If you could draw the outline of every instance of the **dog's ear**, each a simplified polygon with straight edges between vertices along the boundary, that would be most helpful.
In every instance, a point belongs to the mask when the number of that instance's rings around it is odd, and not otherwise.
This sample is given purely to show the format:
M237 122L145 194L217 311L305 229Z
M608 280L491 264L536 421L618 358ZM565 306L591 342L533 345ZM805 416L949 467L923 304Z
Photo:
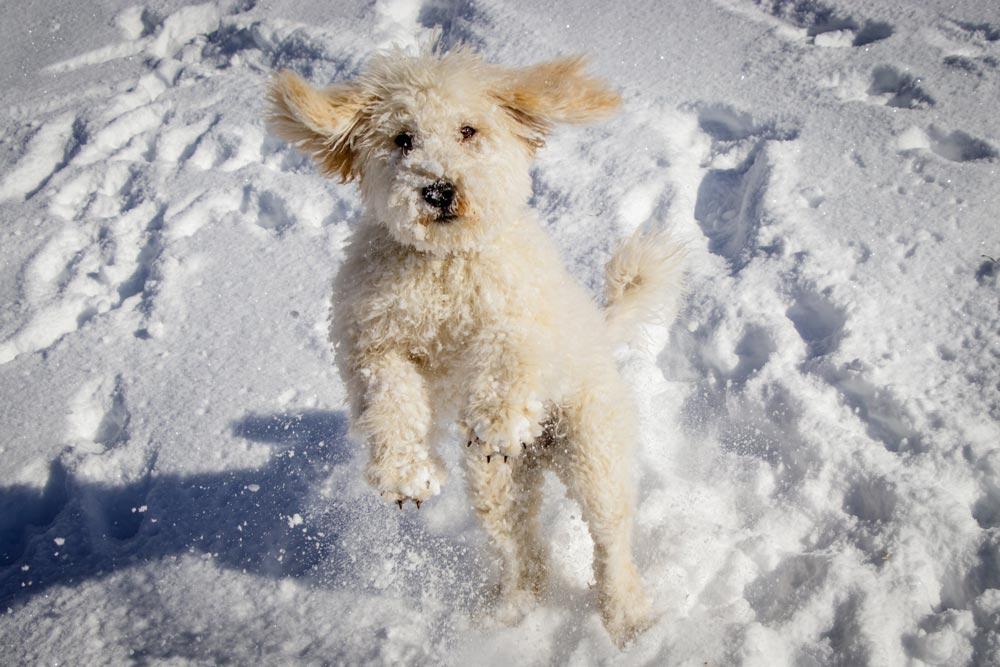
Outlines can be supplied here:
M583 71L586 61L582 56L569 56L526 68L507 70L500 79L494 93L499 105L513 118L521 129L518 133L533 149L543 145L542 137L550 133L556 123L584 124L605 118L618 108L621 102L621 97L603 81L586 75Z
M354 179L354 138L360 121L359 112L362 107L362 98L359 86L352 82L338 84L321 90L314 87L296 74L286 70L277 74L271 82L268 98L270 108L267 118L269 129L278 136L296 145L298 149L312 156L325 174L338 177L344 182Z

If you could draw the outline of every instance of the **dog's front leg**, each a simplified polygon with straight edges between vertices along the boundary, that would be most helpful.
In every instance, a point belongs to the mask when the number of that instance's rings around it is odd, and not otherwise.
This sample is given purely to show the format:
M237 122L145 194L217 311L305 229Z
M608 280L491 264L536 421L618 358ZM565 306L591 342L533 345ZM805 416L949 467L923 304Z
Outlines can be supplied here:
M485 455L518 456L525 446L541 435L545 412L541 387L542 364L535 358L531 344L507 332L501 331L478 338L468 351L467 363L470 368L467 404L463 420L469 431L470 440L477 440Z
M417 367L405 356L396 352L368 356L357 364L357 386L364 392L354 427L370 446L370 460L365 473L367 481L388 501L402 505L407 499L418 504L439 493L446 476L443 465L429 449L427 438L433 418L425 380Z

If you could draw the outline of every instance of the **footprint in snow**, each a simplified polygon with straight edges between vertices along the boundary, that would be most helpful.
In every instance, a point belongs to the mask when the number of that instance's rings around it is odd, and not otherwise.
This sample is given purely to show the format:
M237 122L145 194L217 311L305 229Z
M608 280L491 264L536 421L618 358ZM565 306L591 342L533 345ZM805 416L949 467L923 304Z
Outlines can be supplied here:
M844 311L823 294L810 289L801 289L794 295L792 305L786 310L786 315L807 347L807 355L811 359L828 355L837 350L843 337L847 318Z
M54 523L68 504L67 475L66 470L57 460L51 464L46 474L46 482L40 486L16 485L0 488L0 568L16 564L23 556L33 533L42 532ZM4 599L4 582L17 574L0 572L0 599Z
M903 454L925 451L924 437L913 427L909 412L890 389L873 384L865 378L862 372L848 364L836 368L829 363L818 362L810 367L810 371L832 386L839 392L842 401L863 425L866 433L872 440L881 443L887 451Z
M126 404L123 380L120 376L101 378L89 381L83 385L70 402L67 417L67 435L73 448L100 453L117 446L128 440L128 427L131 416Z
M935 99L922 88L920 78L899 70L889 65L882 65L874 69L868 91L871 100L879 102L889 107L907 109L923 109L935 106Z
M972 57L961 54L952 54L944 57L943 62L947 67L961 71L965 73L973 74L981 78L995 73L1000 67L1000 58L989 56Z
M988 43L1000 41L1000 25L996 25L986 22L973 22L967 21L955 20L950 22L956 29L962 33L965 38L971 41L981 43Z
M1000 26L985 22L978 23L958 20L949 20L932 32L932 42L946 52L943 64L966 75L973 75L979 78L995 75L1000 66Z
M848 483L848 487L844 494L843 505L844 512L860 521L877 524L891 521L895 515L899 501L898 495L892 482L886 478L867 473L855 475Z
M931 124L926 131L916 127L912 127L900 134L895 141L900 152L929 151L947 160L954 162L992 162L1000 158L1000 153L996 147L988 141L973 136L961 130L948 131Z
M784 27L786 32L820 47L863 47L888 38L895 32L893 28L888 22L866 19L859 19L815 0L751 0L757 12ZM743 8L733 3L738 10Z
M268 190L258 190L251 186L247 186L244 190L243 202L240 209L242 213L252 213L255 224L262 228L279 234L296 224L297 220L292 207L288 205L284 198L275 192Z
M156 455L139 448L131 447L130 432L131 412L128 405L125 381L121 375L95 379L84 384L70 402L67 418L67 434L72 448L61 458L72 472L75 479L71 491L77 495L81 509L95 535L106 535L119 540L128 539L136 535L144 518L146 501L151 484Z
M743 268L760 249L757 245L757 232L765 216L763 197L770 179L771 167L767 147L774 142L792 141L798 137L797 129L784 126L776 121L759 122L748 113L723 104L711 104L698 107L698 125L711 141L710 167L698 189L694 216L708 240L710 252L726 259L734 273Z
M847 329L847 313L827 295L812 289L800 289L794 295L786 315L805 344L807 356L802 366L803 370L823 380L838 392L841 400L861 423L868 436L893 452L922 451L922 436L913 428L908 412L888 389L876 386L867 380L861 371L848 365L834 366L831 357L839 348Z

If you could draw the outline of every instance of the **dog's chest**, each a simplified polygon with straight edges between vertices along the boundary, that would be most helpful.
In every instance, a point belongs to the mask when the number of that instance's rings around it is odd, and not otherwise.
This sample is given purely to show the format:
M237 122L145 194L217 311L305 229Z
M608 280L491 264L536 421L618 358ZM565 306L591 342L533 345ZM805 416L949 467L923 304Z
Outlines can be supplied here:
M464 258L432 258L411 254L369 274L370 282L360 301L355 303L356 321L363 323L357 332L360 337L401 348L414 357L429 363L445 361L451 353L459 353L474 332L481 289L470 263Z

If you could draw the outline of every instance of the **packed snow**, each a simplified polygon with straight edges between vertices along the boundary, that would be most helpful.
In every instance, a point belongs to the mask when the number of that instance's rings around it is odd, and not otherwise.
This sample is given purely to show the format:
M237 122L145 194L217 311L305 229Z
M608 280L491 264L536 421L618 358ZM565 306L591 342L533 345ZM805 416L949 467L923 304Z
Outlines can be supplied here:
M31 0L7 7L0 33L0 658L4 665L664 664L669 665L998 665L1000 658L1000 8L994 0L749 0L598 2L499 0L220 0L197 5L168 0L77 3ZM473 43L490 61L520 66L579 51L625 98L617 117L589 128L561 128L538 155L533 201L575 275L597 295L614 241L649 220L671 224L691 249L685 307L670 330L653 330L623 363L642 410L642 437L637 449L637 559L661 617L623 653L606 637L589 588L591 544L578 509L551 478L542 519L552 552L552 591L513 627L494 623L489 612L499 567L466 501L455 432L439 434L452 477L442 494L417 511L383 504L360 478L365 451L348 437L341 385L326 338L329 286L360 208L353 188L322 179L304 157L268 134L261 118L269 74L288 67L319 83L351 78L375 49L424 41L437 25L444 44Z

